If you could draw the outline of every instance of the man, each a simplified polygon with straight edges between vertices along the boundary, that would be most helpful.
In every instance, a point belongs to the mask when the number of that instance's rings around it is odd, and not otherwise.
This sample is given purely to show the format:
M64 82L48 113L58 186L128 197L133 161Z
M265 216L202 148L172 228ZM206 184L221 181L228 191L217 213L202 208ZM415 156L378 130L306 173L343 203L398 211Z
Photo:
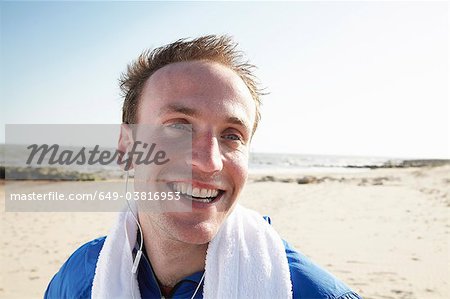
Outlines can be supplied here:
M242 61L242 53L236 50L236 45L229 37L210 35L191 40L181 40L142 54L128 69L121 82L125 97L123 108L123 128L119 142L119 150L129 152L136 135L126 124L153 125L191 134L192 146L191 156L184 161L192 170L192 178L178 177L167 166L155 175L158 181L163 181L167 192L179 192L182 202L188 202L191 208L190 212L169 212L151 213L138 208L135 220L123 213L111 234L84 245L73 254L51 281L45 294L45 298L112 298L159 298L163 297L188 298L361 298L340 281L314 264L282 240L262 217L238 205L238 198L247 178L250 142L260 119L260 91L252 72L253 66Z

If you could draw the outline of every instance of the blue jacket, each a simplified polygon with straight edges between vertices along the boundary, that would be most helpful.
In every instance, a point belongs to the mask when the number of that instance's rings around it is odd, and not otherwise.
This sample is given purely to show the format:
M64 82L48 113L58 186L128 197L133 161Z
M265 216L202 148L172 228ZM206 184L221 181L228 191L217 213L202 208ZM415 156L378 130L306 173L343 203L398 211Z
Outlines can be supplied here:
M285 246L291 277L294 298L303 299L361 299L361 297L328 272L312 262L305 256L291 247L286 241L283 241ZM102 237L85 244L75 251L56 274L51 281L45 293L44 298L54 299L71 298L90 298L92 285L97 261L100 252L104 243L106 237ZM140 261L138 272L138 282L142 298L162 298L161 292L151 266L144 254ZM173 298L191 298L201 279L203 272L197 272L181 280L174 288L170 297ZM195 298L197 299L202 298L203 286L200 286Z

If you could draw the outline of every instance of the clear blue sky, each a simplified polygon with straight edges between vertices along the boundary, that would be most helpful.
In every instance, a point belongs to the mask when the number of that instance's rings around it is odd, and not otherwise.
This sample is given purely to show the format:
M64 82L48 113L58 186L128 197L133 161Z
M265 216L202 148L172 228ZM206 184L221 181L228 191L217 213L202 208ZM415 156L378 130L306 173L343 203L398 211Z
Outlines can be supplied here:
M258 74L270 93L264 100L262 122L251 149L260 152L292 152L304 154L331 154L428 158L450 158L449 87L449 2L296 2L280 3L258 2L214 2L1 2L1 125L12 123L120 123L121 100L117 80L126 65L144 49L162 45L180 38L213 33L233 35L253 63L259 67ZM4 141L4 130L0 131L0 141Z

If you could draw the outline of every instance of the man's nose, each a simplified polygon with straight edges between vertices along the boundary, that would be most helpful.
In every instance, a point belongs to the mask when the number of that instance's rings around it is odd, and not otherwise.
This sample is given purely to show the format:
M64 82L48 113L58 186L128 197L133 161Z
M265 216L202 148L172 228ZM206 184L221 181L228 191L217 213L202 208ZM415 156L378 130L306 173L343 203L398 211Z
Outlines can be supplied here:
M216 137L212 133L208 132L209 133L202 134L198 136L193 136L192 145L192 158L191 163L193 168L206 173L214 173L220 171L223 167L222 156L219 143Z

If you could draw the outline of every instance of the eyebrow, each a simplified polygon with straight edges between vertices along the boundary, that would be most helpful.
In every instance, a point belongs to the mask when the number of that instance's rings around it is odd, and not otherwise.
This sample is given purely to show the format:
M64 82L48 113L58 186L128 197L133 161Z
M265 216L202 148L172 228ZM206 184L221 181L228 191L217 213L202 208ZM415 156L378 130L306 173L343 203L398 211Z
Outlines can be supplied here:
M161 110L159 114L159 116L160 116L167 113L178 113L193 117L197 117L201 114L196 110L182 105L175 104L171 104ZM226 122L229 123L244 127L250 131L251 131L249 127L241 118L233 116L226 118Z
M247 124L241 119L237 117L229 117L227 120L228 123L230 123L241 126L245 128L248 128Z
M166 107L165 107L159 112L158 116L160 116L167 113L179 113L194 117L198 116L199 114L196 110L182 105L177 105L171 104Z

